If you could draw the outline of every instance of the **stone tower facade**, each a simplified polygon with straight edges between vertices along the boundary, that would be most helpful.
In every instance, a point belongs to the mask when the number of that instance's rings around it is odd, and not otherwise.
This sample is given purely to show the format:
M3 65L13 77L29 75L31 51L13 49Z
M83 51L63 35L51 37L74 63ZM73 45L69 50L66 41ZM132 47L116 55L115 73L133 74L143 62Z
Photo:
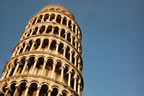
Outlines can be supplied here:
M82 96L81 92L82 92L84 86L81 72L82 72L83 65L81 55L82 51L81 44L81 32L79 26L76 22L73 15L68 9L63 6L53 4L55 5L49 5L43 8L28 21L26 25L25 29L21 36L19 41L13 50L10 60L6 64L3 70L2 76L0 80L0 96Z

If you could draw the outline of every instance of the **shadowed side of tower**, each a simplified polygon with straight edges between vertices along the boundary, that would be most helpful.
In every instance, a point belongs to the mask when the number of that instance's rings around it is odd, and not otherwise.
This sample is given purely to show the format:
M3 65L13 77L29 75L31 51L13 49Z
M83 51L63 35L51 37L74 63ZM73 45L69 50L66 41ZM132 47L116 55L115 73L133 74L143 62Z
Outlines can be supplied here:
M53 5L49 5L44 7L27 22L25 29L21 36L19 41L13 50L10 60L6 64L3 70L2 76L0 82L0 96L80 96L84 86L81 71L82 73L83 64L81 56L82 51L81 42L81 32L79 26L76 22L71 12L65 7L60 5L55 4Z

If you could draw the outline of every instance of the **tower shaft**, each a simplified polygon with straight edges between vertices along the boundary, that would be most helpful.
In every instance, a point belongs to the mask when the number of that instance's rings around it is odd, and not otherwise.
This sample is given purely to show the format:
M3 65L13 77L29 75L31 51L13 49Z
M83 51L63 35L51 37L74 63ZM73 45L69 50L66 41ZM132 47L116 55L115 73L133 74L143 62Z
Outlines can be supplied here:
M54 4L56 5L48 5L41 9L38 13L31 17L27 23L24 31L21 36L19 41L13 50L10 60L6 64L3 70L2 76L0 82L0 96L80 96L83 89L83 79L81 74L83 66L81 55L82 51L81 42L81 32L79 26L76 22L73 15L68 9L63 6Z

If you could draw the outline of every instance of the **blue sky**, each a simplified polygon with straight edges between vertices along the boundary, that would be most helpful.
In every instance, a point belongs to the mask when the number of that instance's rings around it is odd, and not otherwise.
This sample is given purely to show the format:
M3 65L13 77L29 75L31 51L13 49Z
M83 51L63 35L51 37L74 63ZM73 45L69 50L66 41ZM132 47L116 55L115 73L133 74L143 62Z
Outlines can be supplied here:
M85 85L83 92L83 96L144 96L144 1L142 0L0 0L0 45L0 75L5 63L10 59L11 53L13 49L18 41L21 34L24 30L25 25L28 20L43 7L49 4L53 4L54 3L63 5L72 11L73 15L74 15L76 20L80 26L82 31L82 36L83 56L82 54L84 65L83 74Z

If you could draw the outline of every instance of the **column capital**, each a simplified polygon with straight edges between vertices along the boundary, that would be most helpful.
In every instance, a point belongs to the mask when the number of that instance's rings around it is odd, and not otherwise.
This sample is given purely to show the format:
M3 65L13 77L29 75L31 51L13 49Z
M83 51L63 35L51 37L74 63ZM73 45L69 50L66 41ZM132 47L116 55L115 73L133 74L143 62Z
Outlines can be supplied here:
M73 78L76 79L78 78L78 75L76 73Z
M64 65L60 68L63 69L67 66Z

